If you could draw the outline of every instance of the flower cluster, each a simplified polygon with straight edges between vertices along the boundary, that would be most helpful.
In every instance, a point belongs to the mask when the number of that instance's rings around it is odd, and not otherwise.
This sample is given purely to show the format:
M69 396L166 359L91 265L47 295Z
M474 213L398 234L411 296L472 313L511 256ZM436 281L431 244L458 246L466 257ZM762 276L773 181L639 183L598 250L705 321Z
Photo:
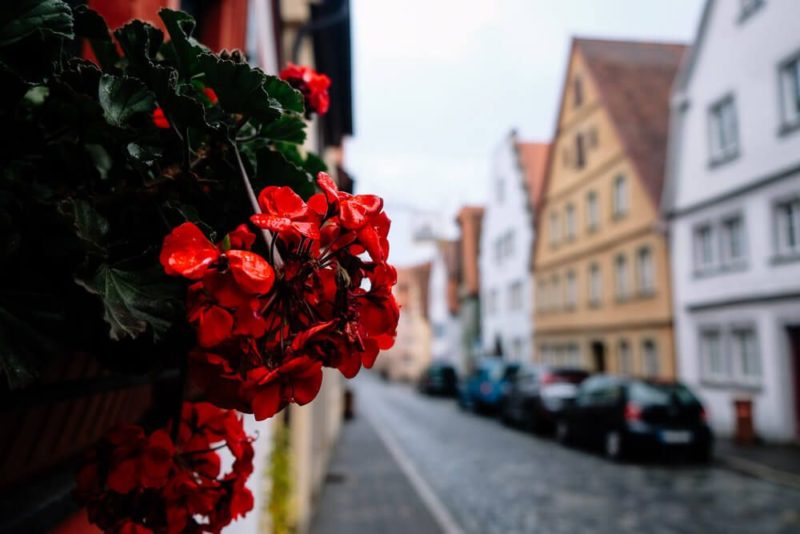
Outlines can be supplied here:
M158 429L148 435L141 426L129 424L112 429L90 454L77 476L76 498L88 509L90 521L108 532L147 534L164 533L218 533L234 519L245 514L253 507L253 496L244 484L253 470L253 449L250 438L245 434L241 420L234 411L220 409L208 403L187 403L183 405L181 421L174 441L167 429ZM229 473L222 473L221 460L217 450L227 448L235 460Z
M297 65L290 63L279 73L279 77L287 82L303 94L307 111L316 113L320 116L328 112L330 100L328 90L331 84L331 80L328 76L319 73L310 67Z
M257 237L243 224L215 245L192 223L181 224L165 238L160 259L166 272L195 281L188 289L187 314L197 333L197 345L190 355L190 373L204 390L208 399L221 406L254 413L259 421L272 416L292 401L300 405L310 402L320 390L323 366L334 367L350 379L364 366L371 367L380 350L393 346L400 311L391 290L396 282L396 270L387 263L389 222L379 196L341 193L328 175L320 172L316 181L321 191L305 201L288 187L267 187L257 196L261 213L251 216L251 224L265 232L264 256L251 251Z

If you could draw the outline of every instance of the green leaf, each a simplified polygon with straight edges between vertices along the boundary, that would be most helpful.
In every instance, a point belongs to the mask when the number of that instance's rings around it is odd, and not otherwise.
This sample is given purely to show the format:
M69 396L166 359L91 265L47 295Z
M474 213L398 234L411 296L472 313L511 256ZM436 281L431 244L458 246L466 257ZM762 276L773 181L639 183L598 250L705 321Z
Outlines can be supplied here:
M24 318L19 313L19 306L14 306L15 314L10 311L11 307L5 305L0 307L0 371L5 377L10 389L16 389L26 386L38 377L38 369L45 363L47 356L55 350L56 346L51 337L41 330L32 325L38 324L37 319L41 314L41 310L27 309L28 315ZM30 305L30 301L25 304Z
M280 116L280 108L275 107L276 102L270 99L265 87L266 75L261 71L246 64L223 59L211 54L204 54L199 57L199 65L204 75L204 83L209 87L213 88L219 99L219 103L228 113L239 113L266 123L276 119Z
M159 15L170 36L172 52L182 78L189 80L199 71L198 62L198 57L211 51L192 37L196 24L194 19L185 12L171 10L166 8L159 11Z
M283 114L275 120L267 123L263 124L259 132L259 135L273 141L284 141L292 143L301 144L305 142L306 136L305 127L306 129L306 123L302 116L295 114Z
M310 175L300 167L288 160L281 153L268 148L262 148L256 154L257 167L255 181L257 191L264 187L271 185L280 186L289 186L305 200L316 192L315 186Z
M91 293L98 295L103 300L105 321L110 325L110 337L115 340L126 338L136 338L151 330L156 341L169 330L180 309L180 301L175 297L180 286L169 279L157 268L146 271L128 271L115 268L103 263L90 280L76 279L77 283Z
M316 177L319 172L328 172L327 166L321 158L312 152L301 153L301 147L296 144L283 142L278 142L273 145L286 159L305 170L311 177Z
M265 89L270 98L276 101L283 109L301 114L305 112L304 105L304 98L301 92L294 88L285 81L275 76L269 75L265 75Z
M68 5L60 0L3 0L0 4L0 47L7 46L23 39L32 33L39 32L69 39L74 38L72 13Z
M113 31L122 49L128 62L129 73L146 79L150 77L151 71L154 66L154 60L163 42L164 36L161 30L141 20L134 20Z
M120 77L109 75L103 75L100 81L99 92L99 102L104 111L104 115L108 123L114 126L125 127L138 115L151 113L155 107L155 101L153 93L138 79L129 77Z
M102 256L106 255L106 241L109 230L109 223L107 219L93 208L88 202L82 199L67 199L59 207L59 211L65 216L69 218L74 226L76 235L84 244L87 249Z
M75 23L75 33L77 37L87 39L98 61L104 70L113 70L120 58L105 21L102 16L95 11L83 5L79 5L74 9Z

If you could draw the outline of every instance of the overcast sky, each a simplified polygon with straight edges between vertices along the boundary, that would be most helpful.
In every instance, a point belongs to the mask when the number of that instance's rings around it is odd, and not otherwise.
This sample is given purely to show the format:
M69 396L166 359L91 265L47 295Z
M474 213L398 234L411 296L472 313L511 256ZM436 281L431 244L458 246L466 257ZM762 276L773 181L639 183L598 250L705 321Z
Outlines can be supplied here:
M690 42L694 35L705 0L351 0L353 32L355 135L347 144L346 165L356 178L358 191L383 195L387 211L393 220L391 260L401 266L423 260L431 251L410 242L411 230L419 220L439 216L444 232L453 234L452 216L465 203L481 204L488 188L491 153L509 130L515 127L523 140L549 140L552 135L571 36Z

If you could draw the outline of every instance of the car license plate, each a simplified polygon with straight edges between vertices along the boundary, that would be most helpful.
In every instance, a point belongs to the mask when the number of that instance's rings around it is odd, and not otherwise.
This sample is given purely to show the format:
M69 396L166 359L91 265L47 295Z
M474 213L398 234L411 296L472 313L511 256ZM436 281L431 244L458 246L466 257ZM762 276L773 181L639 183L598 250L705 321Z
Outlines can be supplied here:
M670 444L686 444L690 442L692 437L691 432L687 431L662 431L661 435L661 439L663 443Z

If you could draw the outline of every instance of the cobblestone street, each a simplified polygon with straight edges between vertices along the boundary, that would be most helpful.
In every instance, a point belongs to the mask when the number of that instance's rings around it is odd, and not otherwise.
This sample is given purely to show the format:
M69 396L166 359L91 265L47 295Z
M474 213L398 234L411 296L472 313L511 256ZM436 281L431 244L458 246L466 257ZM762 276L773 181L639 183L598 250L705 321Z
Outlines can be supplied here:
M383 439L368 438L365 444L376 448L375 456L396 466L405 463L406 477L409 469L435 497L425 502L444 506L438 517L454 521L449 530L480 533L546 532L800 532L800 491L749 477L714 464L710 466L647 464L614 464L591 452L564 448L551 440L504 427L493 419L462 412L453 400L427 398L405 385L385 384L369 374L354 381L358 422L347 424L333 463L334 477L344 477L344 482L326 485L321 508L330 517L332 497L339 501L334 514L343 517L369 509L371 496L382 500L381 492L363 491L370 475L356 476L348 486L348 464L344 448L363 445L354 441L366 430L358 428L366 421ZM382 526L380 513L362 523L350 523L351 532L393 531ZM399 486L395 480L392 501L403 488L413 492L412 484ZM362 459L373 453L367 447L356 452ZM427 531L430 516L426 513L422 519ZM334 531L323 527L316 530L320 534ZM348 492L358 493L359 498L347 498ZM418 502L415 496L407 497L412 505ZM390 509L382 518L391 520ZM316 525L330 524L327 519Z

